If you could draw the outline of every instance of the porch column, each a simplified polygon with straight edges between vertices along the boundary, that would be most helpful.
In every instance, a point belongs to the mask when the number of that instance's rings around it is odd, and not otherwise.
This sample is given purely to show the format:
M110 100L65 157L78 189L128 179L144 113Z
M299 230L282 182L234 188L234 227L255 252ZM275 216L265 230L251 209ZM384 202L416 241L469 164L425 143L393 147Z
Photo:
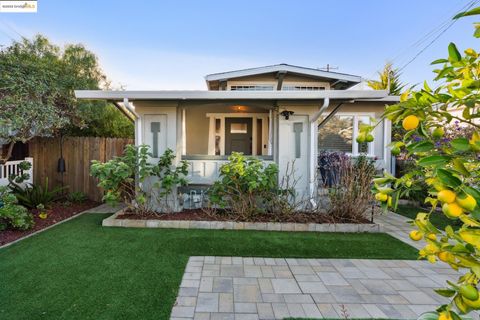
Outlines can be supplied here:
M268 122L265 116L261 118L262 124L262 141L261 154L264 155L268 155L268 149L267 144L269 144L268 139L269 133L269 129Z
M220 155L225 155L225 117L221 117L220 120Z
M258 117L254 116L252 118L252 155L256 156L258 152L257 149L257 142L258 138L257 133L257 118Z
M209 119L209 133L208 138L209 136L208 145L208 155L215 155L215 118L214 116L210 116Z

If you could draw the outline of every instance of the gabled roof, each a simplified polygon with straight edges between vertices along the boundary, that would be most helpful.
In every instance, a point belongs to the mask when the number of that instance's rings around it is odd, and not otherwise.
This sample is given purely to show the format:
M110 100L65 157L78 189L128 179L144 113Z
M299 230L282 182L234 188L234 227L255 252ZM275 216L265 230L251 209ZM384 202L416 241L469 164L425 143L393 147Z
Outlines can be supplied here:
M271 73L289 73L314 78L331 80L332 82L337 81L345 83L347 88L361 82L361 77L359 76L349 74L334 72L311 68L297 66L286 64L277 64L268 66L245 69L233 71L210 74L205 77L207 83L217 81L223 81L229 79Z

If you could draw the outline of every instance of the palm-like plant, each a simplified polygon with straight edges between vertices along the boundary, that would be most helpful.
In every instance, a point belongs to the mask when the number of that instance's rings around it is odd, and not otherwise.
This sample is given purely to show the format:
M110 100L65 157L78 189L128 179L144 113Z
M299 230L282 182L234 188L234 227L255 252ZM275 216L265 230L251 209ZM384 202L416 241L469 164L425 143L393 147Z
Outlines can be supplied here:
M401 95L402 92L405 86L400 80L400 74L397 68L393 68L392 63L386 63L386 64L381 72L378 72L379 80L371 80L367 82L368 86L376 90L388 90L390 95Z

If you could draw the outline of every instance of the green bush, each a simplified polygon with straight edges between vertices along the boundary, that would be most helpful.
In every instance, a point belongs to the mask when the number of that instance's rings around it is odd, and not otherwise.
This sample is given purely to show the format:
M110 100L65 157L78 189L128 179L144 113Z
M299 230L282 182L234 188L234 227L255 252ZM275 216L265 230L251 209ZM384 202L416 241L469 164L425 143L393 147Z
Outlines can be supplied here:
M23 187L15 183L11 179L9 186L21 205L31 209L37 208L40 205L47 207L53 202L61 198L61 192L67 187L57 187L49 190L48 183L48 177L46 177L44 186L37 184L28 184L27 186Z
M234 153L228 158L229 162L221 166L219 178L208 191L209 199L212 205L229 210L243 219L249 219L253 218L257 215L268 212L272 212L272 205L277 204L279 197L285 198L286 190L280 190L278 186L278 168L276 164L265 165L264 161L251 157L247 157L240 153Z
M88 199L86 195L82 192L78 191L74 192L72 192L67 195L66 199L68 202L77 203L83 202L87 200Z
M171 149L167 149L160 158L157 164L153 164L149 161L152 156L147 145L136 146L130 145L126 145L123 156L117 157L105 163L97 161L92 161L91 170L91 175L99 179L99 186L105 190L104 201L113 204L123 201L131 209L135 212L141 214L145 214L155 209L155 201L159 204L167 204L161 209L166 211L170 209L168 205L168 197L174 193L174 189L178 186L183 186L187 184L185 177L188 173L188 162L182 161L178 167L173 166L173 162L175 155Z
M7 187L0 187L0 230L3 230L10 226L15 229L26 230L31 228L34 226L34 222L32 214L24 207L17 204L18 201L14 194L13 195Z

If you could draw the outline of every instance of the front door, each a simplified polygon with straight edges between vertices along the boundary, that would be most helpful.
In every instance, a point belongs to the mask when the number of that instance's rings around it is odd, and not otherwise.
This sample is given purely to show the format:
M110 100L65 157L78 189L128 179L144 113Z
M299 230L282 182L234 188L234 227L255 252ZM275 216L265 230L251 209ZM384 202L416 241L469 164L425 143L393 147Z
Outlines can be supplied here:
M225 118L225 152L228 156L233 152L240 152L246 155L252 155L252 118Z

